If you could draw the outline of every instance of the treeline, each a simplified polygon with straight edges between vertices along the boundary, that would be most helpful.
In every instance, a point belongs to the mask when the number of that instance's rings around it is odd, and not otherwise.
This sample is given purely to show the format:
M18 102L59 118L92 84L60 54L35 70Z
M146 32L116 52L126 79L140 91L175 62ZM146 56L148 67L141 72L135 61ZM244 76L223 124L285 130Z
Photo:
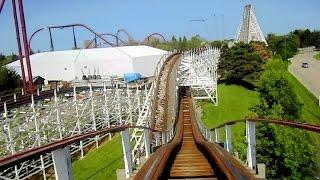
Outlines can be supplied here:
M272 33L268 34L266 39L268 43L268 46L272 52L275 58L276 57L285 60L292 57L297 53L298 49L298 48L302 48L309 47L313 46L317 48L320 48L320 31L315 30L312 32L308 29L304 30L296 30L291 32L286 35L277 35Z
M308 29L304 30L296 30L292 32L293 34L297 36L298 40L299 47L302 48L306 47L315 46L317 48L319 48L320 46L320 31L316 30L312 31L312 32Z
M226 42L224 41L208 41L198 35L189 38L188 40L185 36L176 38L178 37L173 36L170 41L164 42L159 41L159 39L154 39L150 40L149 45L151 45L151 46L169 51L173 50L177 50L186 51L193 48L196 48L208 46L220 47L224 44L226 44Z
M13 53L10 55L8 55L6 56L0 53L0 65L5 65L17 60L18 60L18 56L17 55Z
M2 54L0 54L0 96L7 95L5 94L11 93L11 91L15 89L20 87L20 76L13 70L6 68L5 65L14 61L18 59L18 56L13 53L10 55L6 56Z

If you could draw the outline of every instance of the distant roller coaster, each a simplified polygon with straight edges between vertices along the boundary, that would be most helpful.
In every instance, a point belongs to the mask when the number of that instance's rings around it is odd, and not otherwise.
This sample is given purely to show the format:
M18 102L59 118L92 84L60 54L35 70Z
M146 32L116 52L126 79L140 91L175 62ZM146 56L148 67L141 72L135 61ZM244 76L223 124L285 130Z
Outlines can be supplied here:
M161 34L159 33L152 33L148 35L147 35L145 39L143 40L143 44L149 44L152 38L155 37L159 37L165 42L167 42L166 38Z
M112 48L114 45L114 44L109 42L98 33L91 28L83 24L70 24L66 25L50 26L41 28L32 33L32 34L29 39L29 45L30 49L28 50L31 50L31 44L32 40L35 36L36 35L40 32L44 30L48 30L49 31L50 41L50 47L51 51L54 51L54 43L52 35L52 29L57 29L72 28L73 32L74 47L77 48L77 44L76 37L74 30L74 27L81 27L86 29L90 32L95 35L95 39L99 38L100 39L105 43L111 46Z

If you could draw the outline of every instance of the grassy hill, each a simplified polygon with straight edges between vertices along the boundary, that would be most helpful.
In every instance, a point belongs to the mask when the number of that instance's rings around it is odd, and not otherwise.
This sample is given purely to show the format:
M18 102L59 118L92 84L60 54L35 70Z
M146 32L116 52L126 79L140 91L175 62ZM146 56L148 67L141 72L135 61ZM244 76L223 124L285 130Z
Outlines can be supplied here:
M202 108L203 112L202 117L204 124L209 128L213 128L223 123L231 120L235 120L242 119L247 116L253 115L253 113L248 109L258 102L258 93L240 86L234 85L219 84L218 87L218 98L219 102L218 106L214 106L211 102L207 102L203 101L198 103ZM246 148L245 141L245 123L239 123L232 126L232 138L233 144L235 151L238 151L244 153ZM224 141L225 139L225 135L224 128L220 128L220 139Z
M308 123L319 124L320 126L320 108L318 104L319 103L318 99L305 88L294 76L288 73L288 79L291 84L292 84L294 92L298 97L299 101L303 104L302 108L301 117L300 119L303 120Z
M93 180L108 179L112 180L113 179L117 179L116 174L116 169L124 169L124 164L122 151L121 136L117 134L115 137L103 144L98 148L94 150L89 152L85 155L83 159L77 160L72 163L74 179L79 180L86 180L88 179Z
M233 120L242 119L247 116L253 115L250 109L254 104L258 102L258 93L254 91L236 85L232 85L220 84L218 87L218 92L219 102L218 106L214 106L211 102L207 102L203 101L197 103L202 107L203 113L202 119L205 125L209 128L213 128L227 121ZM288 79L292 86L295 93L298 97L299 101L303 104L301 112L300 120L309 123L316 124L320 125L320 108L318 105L318 99L312 94L293 76L288 72ZM245 123L239 123L232 126L232 140L235 151L239 151L243 156L246 151L245 136ZM319 134L312 133L312 137L316 146L316 147L320 147L320 138ZM222 131L219 138L223 141L225 140L225 135L224 128L221 128Z

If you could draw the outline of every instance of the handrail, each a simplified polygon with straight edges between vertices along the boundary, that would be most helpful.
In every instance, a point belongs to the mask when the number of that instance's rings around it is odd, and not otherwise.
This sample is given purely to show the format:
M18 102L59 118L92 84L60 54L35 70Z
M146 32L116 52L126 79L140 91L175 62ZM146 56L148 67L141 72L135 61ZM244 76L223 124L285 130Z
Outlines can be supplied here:
M32 33L32 34L29 39L29 49L31 52L31 42L34 36L39 32L46 29L59 29L57 28L61 29L71 27L78 27L78 26L82 27L86 29L101 39L106 43L112 47L113 47L113 44L109 42L99 34L89 27L83 24L69 24L67 25L50 26L49 26L41 28Z
M34 157L39 156L42 154L50 152L67 146L80 141L84 139L95 137L95 136L104 134L109 133L111 133L123 131L128 128L134 128L147 129L154 132L158 132L157 131L148 127L140 126L121 125L123 126L118 126L109 128L105 128L97 131L94 131L82 134L69 137L50 143L34 148L16 153L12 155L4 157L5 158L0 159L0 170L2 170L11 167L16 164L30 159Z
M220 125L210 129L210 131L214 131L215 129L223 127L226 125L232 125L241 122L249 121L260 122L272 123L273 124L282 125L295 128L302 129L314 132L320 133L320 125L311 124L299 122L294 122L289 120L283 119L277 119L259 118L247 118L245 119L235 120L229 121Z

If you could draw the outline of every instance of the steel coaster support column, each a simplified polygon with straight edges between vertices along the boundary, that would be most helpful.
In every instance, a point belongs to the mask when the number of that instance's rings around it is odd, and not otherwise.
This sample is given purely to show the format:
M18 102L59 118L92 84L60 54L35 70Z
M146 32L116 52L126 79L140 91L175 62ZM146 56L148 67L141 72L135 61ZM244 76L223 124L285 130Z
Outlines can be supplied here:
M132 165L132 156L130 144L130 138L129 129L125 129L125 130L121 132L122 140L122 144L124 159L125 166L126 178L129 178L131 175L133 170Z
M220 143L220 137L219 128L215 128L214 132L215 130L215 141L216 143Z
M54 151L52 151L53 163L55 172L55 176L56 180L73 180L72 170L71 157L69 147L65 147L65 148L58 149Z
M89 89L90 93L91 105L91 115L93 126L93 130L96 131L97 129L96 119L95 114L94 99L93 93L92 84L90 84ZM99 136L95 136L96 147L100 146L99 145L99 141L98 143Z
M53 51L54 51L54 48L52 36L51 28L48 28L50 40L50 50Z
M146 158L149 158L151 153L150 148L151 150L151 141L150 137L151 133L149 129L144 129L144 139Z
M24 13L23 2L22 0L18 0L18 2L20 18L22 34L24 45L25 58L27 67L28 77L28 83L26 84L27 88L27 90L31 93L35 92L34 91L34 86L32 76L32 70L30 60L29 46L27 36L25 21Z
M72 26L73 38L74 44L74 48L77 49L78 49L77 44L75 32L74 26Z
M23 60L23 56L20 37L19 25L17 16L16 1L17 0L12 0L13 13L14 17L15 26L17 42L19 55L19 59L21 68L22 78L22 83L23 87L22 90L26 91L26 81L24 65ZM0 8L0 14L1 12L1 6ZM4 1L3 2L4 4ZM23 93L22 94L23 96Z
M253 121L248 121L247 119L246 124L246 130L247 148L247 157L248 167L251 169L255 169L256 167L256 148L255 150L256 145L255 130L255 122Z
M230 153L232 153L232 148L231 133L231 126L229 125L225 125L226 137L226 150Z

